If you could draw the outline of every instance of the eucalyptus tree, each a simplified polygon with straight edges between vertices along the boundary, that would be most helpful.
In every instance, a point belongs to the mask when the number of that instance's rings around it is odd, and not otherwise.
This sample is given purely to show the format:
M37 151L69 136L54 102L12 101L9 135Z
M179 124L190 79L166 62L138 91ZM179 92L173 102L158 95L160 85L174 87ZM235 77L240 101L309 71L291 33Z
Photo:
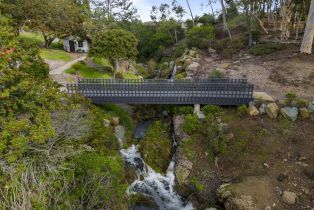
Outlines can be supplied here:
M309 11L307 20L306 27L303 39L300 51L301 51L301 53L311 54L312 52L313 41L314 35L314 0L311 0L311 3Z

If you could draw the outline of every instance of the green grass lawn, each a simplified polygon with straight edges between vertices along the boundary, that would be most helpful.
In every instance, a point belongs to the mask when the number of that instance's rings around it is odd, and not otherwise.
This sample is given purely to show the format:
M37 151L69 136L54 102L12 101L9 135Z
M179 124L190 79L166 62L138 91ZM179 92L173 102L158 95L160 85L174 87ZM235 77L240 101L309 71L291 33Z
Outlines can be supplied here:
M44 45L44 40L41 34L37 33L29 32L21 32L19 36L20 36L20 38L26 42L31 43L35 45L40 46Z
M71 54L66 52L62 50L52 49L41 49L40 51L40 55L43 59L50 60L56 60L67 61L71 61L72 59Z
M84 78L100 78L107 79L112 78L112 74L107 72L103 72L99 70L88 66L82 61L75 64L70 68L65 71L65 73L72 74L76 74L76 72L79 72L79 75Z

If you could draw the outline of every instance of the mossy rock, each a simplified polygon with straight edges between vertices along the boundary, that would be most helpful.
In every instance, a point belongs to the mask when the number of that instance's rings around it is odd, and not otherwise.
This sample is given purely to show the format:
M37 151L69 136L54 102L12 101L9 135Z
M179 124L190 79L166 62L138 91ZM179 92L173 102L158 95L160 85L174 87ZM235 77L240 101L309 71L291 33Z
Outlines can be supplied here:
M168 131L169 125L164 124L160 121L155 121L148 130L146 135L139 143L139 149L145 162L156 171L162 173L166 172L169 163L171 158L172 146L172 142Z

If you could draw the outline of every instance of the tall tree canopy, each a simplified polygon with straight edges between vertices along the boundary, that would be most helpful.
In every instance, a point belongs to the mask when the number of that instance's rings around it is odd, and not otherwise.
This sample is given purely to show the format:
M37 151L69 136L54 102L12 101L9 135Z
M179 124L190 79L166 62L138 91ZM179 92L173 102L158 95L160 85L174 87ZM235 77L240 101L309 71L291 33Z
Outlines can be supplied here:
M98 33L94 40L93 45L90 51L90 56L104 57L109 59L110 61L115 63L115 69L118 69L118 61L123 60L135 60L138 53L137 46L138 41L135 36L130 32L120 29L112 29L101 33Z

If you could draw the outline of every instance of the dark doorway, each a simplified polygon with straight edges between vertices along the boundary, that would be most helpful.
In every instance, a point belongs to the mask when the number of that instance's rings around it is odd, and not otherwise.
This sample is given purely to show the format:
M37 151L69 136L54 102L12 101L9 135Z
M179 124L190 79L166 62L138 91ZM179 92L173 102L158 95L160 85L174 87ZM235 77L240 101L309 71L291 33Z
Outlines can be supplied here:
M74 41L70 40L69 42L70 52L75 52L75 45Z

